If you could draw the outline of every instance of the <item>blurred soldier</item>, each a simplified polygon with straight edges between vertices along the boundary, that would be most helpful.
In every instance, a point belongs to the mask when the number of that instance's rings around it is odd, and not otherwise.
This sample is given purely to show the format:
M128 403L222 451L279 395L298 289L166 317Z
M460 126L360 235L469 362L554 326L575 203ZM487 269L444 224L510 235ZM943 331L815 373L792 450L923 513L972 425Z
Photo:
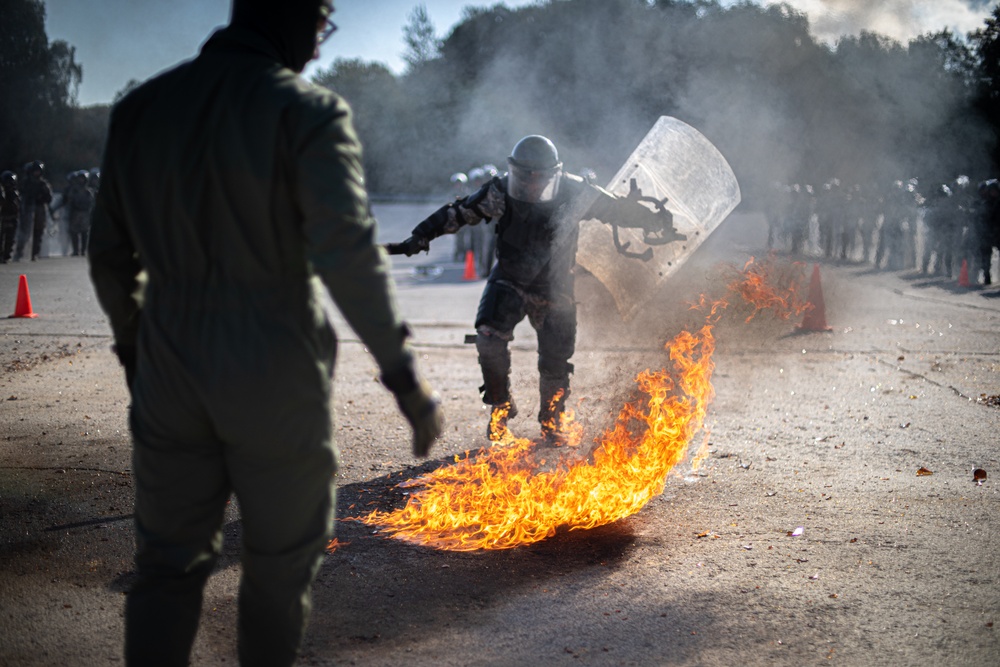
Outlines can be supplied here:
M22 198L21 219L18 231L14 260L20 260L24 255L24 249L31 238L31 260L35 261L40 254L42 241L48 215L48 205L52 202L53 196L51 185L43 176L44 164L36 160L26 165L25 169L27 176L25 183L22 188Z
M196 57L152 79L127 95L112 111L88 255L96 293L111 322L115 344L131 392L137 579L125 601L125 652L128 665L187 665L199 618L203 588L221 550L226 501L235 492L242 520L242 574L239 597L239 659L241 665L292 665L310 612L310 590L333 531L336 460L330 410L337 339L321 302L326 289L380 367L382 379L413 428L413 453L424 457L442 428L438 400L415 372L406 327L399 316L384 254L375 243L376 231L364 185L361 152L348 106L340 97L298 76L333 30L331 0L233 0L230 24L211 35Z
M16 236L21 203L20 196L17 187L17 178L13 172L7 170L0 173L0 188L2 188L2 202L0 202L0 263L6 263L11 259L15 236Z
M451 190L451 195L454 200L462 199L468 195L470 191L467 174L460 172L456 172L450 176ZM467 250L472 249L471 238L471 229L455 235L453 251L453 261L458 262L463 261Z
M978 252L978 260L983 273L983 283L989 286L992 282L992 256L994 248L1000 248L1000 182L995 178L981 183L978 187L981 204L977 218L977 234L979 241Z
M960 267L962 259L967 261L969 276L978 275L978 247L977 228L978 202L979 198L977 188L972 186L968 176L962 175L957 177L953 186L956 215L955 245L954 250L956 264Z
M875 251L874 264L875 268L881 268L885 260L885 269L896 271L904 269L904 238L910 221L911 197L904 184L901 180L896 180L883 200L884 204L882 220Z
M925 217L925 228L926 234L921 262L919 268L921 273L950 276L952 267L951 229L954 223L954 207L950 199L952 195L952 189L946 184L939 184L928 196ZM934 258L933 272L931 268L932 254Z
M861 234L862 263L867 263L872 260L872 251L875 244L876 235L878 231L879 219L882 213L883 203L877 184L873 183L868 183L859 190L860 196L859 206L860 210L859 224L858 228Z
M816 201L816 214L820 248L824 256L828 259L834 258L835 240L839 235L842 224L842 212L843 204L841 196L840 181L835 178L827 182L817 194Z
M91 214L94 206L95 196L94 191L90 188L88 173L84 171L77 171L71 176L70 185L65 194L63 204L68 210L68 222L67 229L72 249L72 256L85 256L90 228Z
M672 218L667 210L655 213L631 197L619 198L565 171L551 140L536 134L519 140L508 159L509 172L503 177L495 177L465 199L444 206L415 227L410 238L400 244L400 251L408 255L428 249L432 239L490 219L497 220L497 261L488 278L476 318L476 342L483 379L483 401L492 407L491 424L496 420L497 430L488 429L488 437L497 440L506 429L506 420L518 413L510 392L511 355L508 348L515 326L526 317L538 334L538 360L540 399L539 420L545 440L554 445L564 441L558 427L569 393L577 323L573 270L576 258L580 219L594 218L604 222L659 231L665 239L679 238L672 226ZM587 193L597 198L579 219L565 215L576 198Z
M766 218L768 227L767 243L767 250L776 250L778 245L783 245L787 218L790 206L790 187L780 182L773 182L769 190L764 205L764 214Z
M793 184L791 198L791 210L788 218L790 245L789 251L793 254L804 254L808 244L813 202L812 187L808 185Z
M917 190L919 183L917 178L910 178L904 185L907 193L906 204L908 212L907 217L907 223L904 227L903 240L903 263L905 268L913 269L918 267L918 255L917 250L918 234L925 211L924 205L926 201Z

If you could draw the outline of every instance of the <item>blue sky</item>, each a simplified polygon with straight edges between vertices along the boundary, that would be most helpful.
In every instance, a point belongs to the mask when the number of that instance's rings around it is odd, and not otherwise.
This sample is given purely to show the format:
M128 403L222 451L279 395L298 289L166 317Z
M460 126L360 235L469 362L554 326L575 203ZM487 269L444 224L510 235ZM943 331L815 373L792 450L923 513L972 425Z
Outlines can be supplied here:
M78 102L83 105L109 102L130 79L144 80L154 74L196 54L201 45L214 28L228 22L230 0L44 0L47 12L46 29L50 40L62 39L76 47L76 60L83 65L84 76L78 92ZM419 0L336 0L335 22L340 29L321 50L322 58L309 66L307 75L317 67L329 65L337 57L358 58L386 63L396 73L402 72L404 65L400 55L406 50L402 38L402 29ZM424 4L439 36L443 37L459 22L465 6L491 6L498 3L464 0L423 0ZM507 0L503 3L510 7L533 4L534 0Z
M214 28L228 22L230 0L44 0L47 11L46 29L50 40L63 39L76 48L76 61L83 65L84 77L77 94L80 105L107 103L131 79L143 80L183 59L191 58ZM336 0L335 21L340 29L322 49L322 58L307 68L306 75L340 57L382 62L398 74L404 69L402 30L415 6L423 4L440 37L445 37L461 19L465 6L489 7L497 1L439 0ZM920 33L947 27L962 34L981 25L990 5L978 0L791 0L787 3L808 14L816 37L832 42L841 34L855 34L862 28L874 29L904 42ZM537 0L504 0L509 8L535 4Z

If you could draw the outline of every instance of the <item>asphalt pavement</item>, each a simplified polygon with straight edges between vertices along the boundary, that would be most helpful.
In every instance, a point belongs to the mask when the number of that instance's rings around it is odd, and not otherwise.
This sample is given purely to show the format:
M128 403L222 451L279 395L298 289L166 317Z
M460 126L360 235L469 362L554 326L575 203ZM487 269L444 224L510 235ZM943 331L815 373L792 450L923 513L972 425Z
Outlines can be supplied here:
M314 612L300 662L305 665L997 665L1000 654L1000 537L998 526L1000 458L1000 289L849 263L781 257L775 261L820 267L828 332L798 332L801 315L784 320L763 312L747 323L750 311L733 299L715 324L714 398L693 448L706 442L707 459L696 469L688 457L669 474L663 492L627 519L590 530L562 530L538 544L502 551L447 552L397 541L352 518L401 505L411 490L401 483L486 445L475 348L465 343L484 281L465 279L444 238L426 255L392 260L401 308L413 327L422 370L443 397L448 429L427 462L409 456L408 432L367 353L343 321L333 409L343 465L339 474L337 544L323 564L314 592ZM131 471L125 384L110 349L110 334L87 279L85 259L60 257L0 266L0 307L14 310L19 275L26 275L36 319L0 319L0 663L4 665L121 664L123 595L132 580ZM724 297L732 277L750 256L760 257L765 228L757 217L736 213L705 245L671 284L633 322L621 323L598 286L580 276L580 328L571 401L591 432L606 427L608 409L633 388L636 373L668 363L662 346L680 331L702 326L705 315L688 307L701 294ZM207 588L193 665L234 664L240 528L238 502L227 515L225 553ZM524 324L515 331L513 389L522 410L511 426L517 435L536 436L537 361L533 331ZM376 206L385 241L398 241L433 205ZM973 469L987 472L977 485Z

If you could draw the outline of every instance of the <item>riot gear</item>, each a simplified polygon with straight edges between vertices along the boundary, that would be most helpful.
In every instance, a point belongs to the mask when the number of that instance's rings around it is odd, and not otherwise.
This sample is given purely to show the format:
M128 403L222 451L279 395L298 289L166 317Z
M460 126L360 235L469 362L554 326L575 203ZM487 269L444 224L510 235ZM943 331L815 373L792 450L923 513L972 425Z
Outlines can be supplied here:
M508 192L513 199L528 203L544 203L552 201L558 193L562 172L562 164L559 160L556 148L550 140L540 135L529 135L520 140L515 146L508 160L509 171L508 176L509 181Z
M553 143L543 137L532 134L518 142L507 161L511 169L506 176L489 178L489 165L469 171L470 180L482 173L488 180L467 198L444 205L411 230L411 237L400 243L386 245L389 252L409 255L425 250L433 239L494 221L496 233L490 235L496 244L496 263L490 270L475 320L478 359L483 378L483 402L491 406L497 429L490 434L494 436L518 410L512 401L510 382L511 362L509 348L515 327L526 318L538 336L539 418L545 440L556 445L560 440L558 430L568 397L577 329L577 308L574 296L574 279L581 220L594 219L609 225L641 230L646 242L659 244L681 237L673 228L671 215L658 200L643 196L637 187L627 196L616 196L574 174L564 173ZM647 204L654 202L659 207L654 212Z
M0 184L5 185L3 186L16 185L17 180L16 176L17 175L7 169L0 174Z

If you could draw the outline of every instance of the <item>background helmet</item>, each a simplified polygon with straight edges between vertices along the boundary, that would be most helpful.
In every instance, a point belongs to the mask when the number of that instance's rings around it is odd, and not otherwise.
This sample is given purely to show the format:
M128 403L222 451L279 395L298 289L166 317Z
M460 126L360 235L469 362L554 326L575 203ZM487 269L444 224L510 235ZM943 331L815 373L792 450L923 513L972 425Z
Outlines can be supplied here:
M29 175L36 172L41 173L44 169L44 163L38 159L34 161L30 162L25 165L25 170Z
M468 178L465 173L460 172L456 172L450 176L450 182L454 185L464 185L468 182Z
M16 184L17 177L12 171L6 170L0 173L0 184L7 186Z
M514 147L508 159L508 193L514 199L530 203L543 203L553 200L558 192L562 171L562 164L559 160L558 153L553 143L545 137L538 135L530 135L521 139Z

